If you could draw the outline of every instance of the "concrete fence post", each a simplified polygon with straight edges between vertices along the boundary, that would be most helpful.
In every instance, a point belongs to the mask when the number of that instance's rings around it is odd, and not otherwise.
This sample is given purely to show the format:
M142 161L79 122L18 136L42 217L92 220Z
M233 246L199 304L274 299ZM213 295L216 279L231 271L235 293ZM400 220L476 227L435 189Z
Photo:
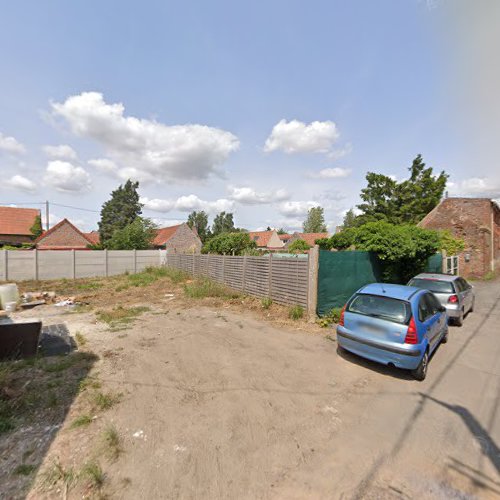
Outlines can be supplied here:
M72 279L76 279L76 252L73 248L71 251L71 273Z
M108 277L108 251L106 248L104 251L104 263L105 273L105 277Z
M269 263L268 282L268 297L271 298L272 298L272 272L273 268L272 263L272 253L269 253Z
M309 250L308 264L308 295L307 293L308 301L307 299L308 309L309 321L314 321L316 316L317 302L318 277L319 267L319 247L320 246L316 245Z
M33 255L34 273L34 280L37 281L38 281L38 252L36 248L33 251Z

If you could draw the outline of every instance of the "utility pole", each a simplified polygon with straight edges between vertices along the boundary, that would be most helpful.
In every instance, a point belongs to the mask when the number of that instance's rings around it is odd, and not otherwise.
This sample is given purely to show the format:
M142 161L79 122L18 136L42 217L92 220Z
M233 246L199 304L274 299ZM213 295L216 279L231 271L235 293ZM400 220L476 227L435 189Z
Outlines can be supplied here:
M46 208L46 229L48 232L49 228L49 201L47 201L45 202Z

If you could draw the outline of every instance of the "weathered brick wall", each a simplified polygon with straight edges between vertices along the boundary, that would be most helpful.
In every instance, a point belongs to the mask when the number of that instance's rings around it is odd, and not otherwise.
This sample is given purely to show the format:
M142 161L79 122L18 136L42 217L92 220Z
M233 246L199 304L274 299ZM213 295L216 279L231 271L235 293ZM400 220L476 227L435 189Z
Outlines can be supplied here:
M462 238L467 245L464 251L460 256L459 267L461 275L480 277L491 270L492 242L492 236L491 232L493 208L490 199L468 198L447 198L421 222L420 226L431 229L448 229L456 236ZM465 255L470 254L470 261L466 262ZM495 230L498 236L499 226ZM498 238L496 244L498 247Z
M166 249L171 253L200 253L201 251L202 243L200 239L189 227L186 223L180 225L175 234L166 242Z
M85 249L89 244L89 242L77 232L68 224L63 224L38 242L36 247L39 249L62 248L62 247L71 248L78 248Z
M11 243L16 244L27 243L31 243L34 241L33 240L30 236L26 235L8 235L0 234L0 242Z

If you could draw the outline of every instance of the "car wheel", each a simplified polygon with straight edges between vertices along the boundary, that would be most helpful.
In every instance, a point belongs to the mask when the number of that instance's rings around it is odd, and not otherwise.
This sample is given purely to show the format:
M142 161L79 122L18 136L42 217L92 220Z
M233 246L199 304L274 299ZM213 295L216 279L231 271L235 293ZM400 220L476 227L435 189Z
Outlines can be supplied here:
M464 319L464 312L465 311L461 310L459 317L455 319L455 322L454 322L456 326L460 327L463 325Z
M442 338L441 343L443 343L444 344L448 342L449 338L449 330L447 326L446 329L444 336Z
M423 381L426 377L428 365L429 357L428 351L426 351L423 356L418 367L414 370L412 370L412 375L415 379L419 381Z
M473 299L472 304L469 310L469 314L470 313L474 312L475 304L475 299Z

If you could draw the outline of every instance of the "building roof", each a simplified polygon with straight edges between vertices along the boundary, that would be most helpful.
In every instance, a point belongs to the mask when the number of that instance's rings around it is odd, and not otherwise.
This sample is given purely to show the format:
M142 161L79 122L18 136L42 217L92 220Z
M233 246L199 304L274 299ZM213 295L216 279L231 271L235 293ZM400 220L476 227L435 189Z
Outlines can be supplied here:
M251 231L248 233L250 237L251 240L256 242L258 248L259 247L267 247L272 234L276 231L272 230L270 231Z
M35 241L37 245L44 239L49 235L58 230L62 226L66 224L68 225L86 240L90 245L95 243L88 237L86 233L81 232L76 226L71 223L68 219L65 218L51 228L40 235ZM67 245L70 246L72 245Z
M292 236L293 235L287 234L278 234L278 235L281 241L282 240L289 240Z
M9 235L24 235L31 236L32 234L30 230L34 223L37 216L40 216L40 210L36 209L0 206L0 234Z
M174 235L177 230L181 225L180 224L178 225L161 228L157 230L157 233L152 243L156 246L161 246L167 243L168 240Z
M99 232L94 230L95 231L93 231L86 233L82 233L86 236L85 237L91 241L92 241L92 244L96 245L100 243L100 234Z
M326 233L294 233L294 235L298 236L298 238L303 240L310 246L314 246L317 239L328 238L330 234Z

